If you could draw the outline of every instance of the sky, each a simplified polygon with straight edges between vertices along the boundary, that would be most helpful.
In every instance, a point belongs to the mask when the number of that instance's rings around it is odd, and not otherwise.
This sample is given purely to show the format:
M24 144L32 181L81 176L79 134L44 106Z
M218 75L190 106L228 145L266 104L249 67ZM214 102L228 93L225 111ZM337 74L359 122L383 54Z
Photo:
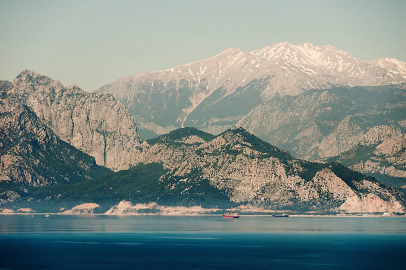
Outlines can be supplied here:
M331 45L363 60L371 60L382 57L391 57L406 62L406 0L400 0L246 0L150 0L140 1L116 0L112 1L60 0L0 0L0 80L12 81L23 70L29 69L57 80L66 85L75 84L84 90L90 92L123 77L136 75L142 72L163 70L212 57L231 47L251 51L285 41L295 44L309 42L318 45Z

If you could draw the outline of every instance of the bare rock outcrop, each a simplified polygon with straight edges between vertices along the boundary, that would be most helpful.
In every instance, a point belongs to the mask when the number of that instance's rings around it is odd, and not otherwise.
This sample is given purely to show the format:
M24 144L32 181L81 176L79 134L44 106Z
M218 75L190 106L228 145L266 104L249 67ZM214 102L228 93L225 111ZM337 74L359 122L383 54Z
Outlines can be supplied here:
M83 181L91 179L97 175L110 172L110 170L96 165L94 158L84 153L63 141L46 125L45 125L27 105L19 105L14 110L0 114L0 181L5 181L24 185L37 186L62 183L71 183ZM11 194L7 193L7 202L12 199ZM25 190L22 187L18 190Z
M85 203L78 205L69 210L65 210L62 214L70 215L79 214L93 214L95 209L100 207L98 204L94 203Z
M141 151L141 145L142 141L137 131L135 122L124 107L111 96L98 93L86 93L76 86L65 87L59 82L32 71L26 70L17 76L13 83L3 82L1 88L4 93L3 105L0 111L7 111L21 104L31 107L40 120L50 127L61 139L95 158L97 164L116 170L127 169L134 163Z

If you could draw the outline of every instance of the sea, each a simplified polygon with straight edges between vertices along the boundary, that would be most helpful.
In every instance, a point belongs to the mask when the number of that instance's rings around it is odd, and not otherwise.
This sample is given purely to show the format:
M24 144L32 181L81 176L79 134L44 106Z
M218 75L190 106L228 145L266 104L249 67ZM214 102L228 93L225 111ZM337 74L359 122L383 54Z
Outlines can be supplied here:
M0 215L0 269L193 269L406 269L406 217L295 217L281 218L269 216L242 216L237 219L224 219L220 216L112 216L98 215L84 216L52 215L48 218L43 215Z

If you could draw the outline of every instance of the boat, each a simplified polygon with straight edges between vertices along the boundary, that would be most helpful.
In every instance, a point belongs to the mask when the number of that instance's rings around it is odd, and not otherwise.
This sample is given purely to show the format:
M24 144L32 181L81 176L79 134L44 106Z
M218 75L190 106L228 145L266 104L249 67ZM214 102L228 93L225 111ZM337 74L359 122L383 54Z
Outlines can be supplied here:
M237 213L225 213L224 215L223 213L223 218L239 218L239 214Z
M47 220L50 216L49 214L46 214L46 215Z
M278 215L276 214L271 216L276 217L289 217L289 215L285 214Z

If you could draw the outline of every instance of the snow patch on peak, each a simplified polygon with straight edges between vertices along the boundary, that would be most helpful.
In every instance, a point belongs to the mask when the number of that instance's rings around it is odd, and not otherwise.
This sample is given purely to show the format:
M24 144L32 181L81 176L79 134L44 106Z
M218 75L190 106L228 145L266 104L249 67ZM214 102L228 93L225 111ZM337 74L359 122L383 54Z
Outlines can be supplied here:
M383 57L385 58L380 58L373 60L377 63L384 64L388 63L392 63L398 65L406 65L406 63L403 62L397 59L393 58Z
M391 73L393 74L403 76L401 77L406 78L406 63L403 62L393 58L379 58L372 61L371 61L374 65L378 66L387 70ZM389 75L392 77L394 76Z

